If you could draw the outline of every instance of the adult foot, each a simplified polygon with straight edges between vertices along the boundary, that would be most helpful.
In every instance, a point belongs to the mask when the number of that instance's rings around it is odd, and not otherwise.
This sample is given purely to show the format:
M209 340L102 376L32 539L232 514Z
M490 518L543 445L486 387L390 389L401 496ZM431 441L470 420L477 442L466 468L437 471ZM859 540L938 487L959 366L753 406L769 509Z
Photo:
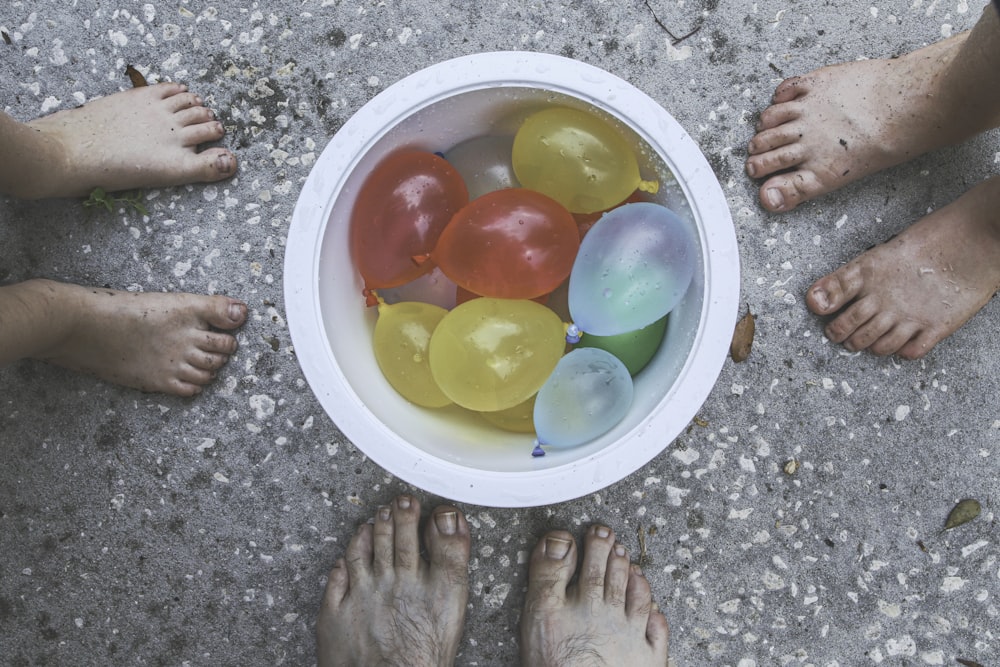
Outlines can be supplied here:
M789 211L803 202L832 191L869 174L906 161L935 148L957 143L1000 123L1000 109L994 105L996 93L966 70L980 60L963 51L970 33L962 33L895 59L857 61L823 68L806 75L785 80L777 88L771 105L761 113L755 136L749 141L746 171L751 178L770 177L760 186L759 197L764 208L773 212ZM984 15L982 22L995 21L995 17ZM976 100L979 95L990 95L990 100Z
M40 280L30 282L50 312L57 313L49 319L53 322L65 317L65 323L52 344L32 355L36 358L77 371L88 372L105 380L144 391L190 396L201 392L237 349L235 336L217 330L232 330L244 324L247 312L245 304L229 297L186 294L138 293L84 287Z
M566 531L550 532L539 541L531 556L526 601L521 620L521 652L523 664L531 666L648 665L667 665L669 630L665 617L653 607L650 586L637 565L631 564L625 548L617 542L610 528L596 524L589 529L584 539L584 558L577 582L571 585L570 581L576 569L577 559L575 539Z
M423 667L454 664L463 629L465 610L468 596L469 528L464 515L456 507L442 506L435 509L423 531L429 562L422 559L418 527L421 506L415 498L401 494L392 505L379 508L373 524L362 525L349 543L345 558L339 559L330 573L317 621L318 661L319 667L358 665L419 665Z
M110 191L216 181L232 176L236 171L236 159L231 151L217 146L198 152L198 145L221 139L225 129L199 97L177 82L160 84L136 88L93 100L78 108L62 111L28 122L28 127L40 132L48 150L58 159L31 194L33 198L48 197L85 196L97 187Z
M908 359L921 358L935 345L960 327L986 304L1000 285L1000 177L994 177L973 189L951 204L923 218L889 241L868 251L844 266L817 281L807 292L806 301L810 310L821 315L838 314L824 329L828 338L852 351L867 349L879 355L895 354Z

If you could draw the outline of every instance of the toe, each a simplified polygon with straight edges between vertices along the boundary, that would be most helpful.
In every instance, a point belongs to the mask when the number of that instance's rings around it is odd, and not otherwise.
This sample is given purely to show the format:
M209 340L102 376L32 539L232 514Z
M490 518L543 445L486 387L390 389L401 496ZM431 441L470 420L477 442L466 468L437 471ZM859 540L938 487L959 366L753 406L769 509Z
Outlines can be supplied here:
M446 505L435 508L425 529L425 536L432 576L443 578L448 585L466 587L468 579L468 567L471 544L469 525L463 513L455 507Z
M796 124L785 124L778 127L762 131L755 135L748 144L748 152L752 155L759 155L796 142L803 136Z
M920 333L898 349L895 353L900 357L909 360L915 360L923 358L938 342L944 338L931 332L925 330Z
M240 326L245 322L247 315L247 305L241 301L223 296L210 297L209 302L203 307L201 315L210 325L218 329L231 330ZM212 350L222 352L227 350L221 348Z
M235 175L238 165L236 156L226 148L215 147L193 154L186 173L190 176L189 181L213 182L225 179Z
M220 354L196 350L188 354L187 363L196 368L211 372L216 371L221 368L227 363L229 356L224 354Z
M627 587L625 601L625 609L627 616L631 619L638 619L645 623L652 610L652 595L650 586L640 567L633 564L627 569Z
M825 327L824 332L828 339L835 343L843 343L876 316L880 311L876 298L863 298L851 304Z
M553 531L546 534L538 543L532 553L529 565L528 580L528 588L525 601L526 611L559 608L565 604L567 587L574 572L577 558L575 540L567 531Z
M791 103L774 104L768 107L761 112L760 117L755 128L758 133L771 129L798 119L801 115L801 110L798 104Z
M204 383L194 383L188 382L177 377L172 377L166 381L165 385L161 387L139 387L143 391L162 391L165 393L183 397L192 397L202 392Z
M198 348L202 353L214 355L223 355L227 357L235 352L238 346L238 342L233 335L211 331L205 331L198 342ZM206 364L202 366L208 368Z
M646 629L646 636L647 640L652 646L657 657L656 664L666 664L669 651L669 625L665 616L657 610L652 612L648 619Z
M373 554L372 563L373 573L376 578L381 578L390 574L394 566L395 544L394 546L395 530L392 508L388 506L380 506L376 512L373 527Z
M873 353L880 356L885 356L894 354L900 350L911 340L915 338L918 332L918 328L915 323L907 322L900 322L891 327L888 331L872 343L868 349Z
M805 153L801 144L791 143L761 154L751 156L746 162L747 173L752 177L762 177L801 165L805 159Z
M622 544L615 542L608 557L605 580L604 593L604 600L610 605L624 610L626 601L626 593L629 581L630 565L627 549Z
M362 524L351 539L346 550L345 558L348 574L352 587L361 585L369 579L372 572L373 550L373 533L372 524Z
M213 123L217 121L214 111L204 106L199 105L184 109L175 113L173 117L176 123L181 127L195 126L207 123Z
M896 321L892 314L882 311L878 311L872 317L862 324L844 340L844 347L851 351L856 351L869 349L873 343L889 332L893 327Z
M349 591L350 585L350 581L345 559L341 558L336 563L329 574L322 601L322 606L333 611L338 608Z
M181 94L186 93L188 89L185 85L174 82L160 82L146 87L145 90L161 99L166 99Z
M394 547L394 561L396 569L412 572L417 572L420 562L420 548L418 527L420 518L420 506L417 500L408 495L401 495L395 499L393 513L395 538Z
M198 106L202 106L202 99L196 94L184 90L165 97L165 102L169 111L176 113L189 108Z
M216 141L225 135L225 131L224 127L220 121L206 119L205 121L195 124L189 124L179 129L182 145L192 147ZM205 115L201 113L191 115ZM205 112L209 112L205 108Z
M859 294L863 286L863 276L854 264L849 264L819 279L807 290L806 299L808 308L814 313L820 315L826 315L836 312L841 309Z
M780 103L791 101L807 93L808 91L807 80L802 77L796 76L785 79L777 86L773 98L773 102Z
M587 598L598 600L603 600L605 596L606 570L615 544L613 531L605 525L593 525L587 532L584 538L584 552L578 585L580 595Z
M760 190L760 200L765 209L774 212L782 212L790 210L803 202L825 193L826 190L814 172L806 169L801 169L793 172L774 176L763 184Z

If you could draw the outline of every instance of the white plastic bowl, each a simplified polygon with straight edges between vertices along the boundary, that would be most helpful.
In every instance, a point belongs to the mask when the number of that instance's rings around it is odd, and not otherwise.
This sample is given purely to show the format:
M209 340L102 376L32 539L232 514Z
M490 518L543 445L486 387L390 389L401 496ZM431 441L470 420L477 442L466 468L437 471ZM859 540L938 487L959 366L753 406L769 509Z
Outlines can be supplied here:
M394 475L433 494L462 502L501 507L539 506L579 497L616 483L661 453L693 418L714 385L728 351L739 303L739 259L732 219L718 181L693 140L661 106L622 79L584 63L548 54L500 51L463 57L428 67L392 85L361 108L330 141L310 173L297 202L288 237L284 275L287 315L296 355L310 385L326 412L360 450ZM520 118L549 104L589 109L615 123L633 142L644 178L664 181L656 200L672 208L691 225L700 246L700 264L686 298L671 314L664 342L649 366L636 377L634 404L618 427L592 443L534 458L532 436L505 432L457 408L431 410L415 406L398 395L385 380L375 360L371 339L377 310L364 305L361 279L351 262L348 239L349 215L362 180L387 153L406 145L442 152L466 139L486 134L513 133Z

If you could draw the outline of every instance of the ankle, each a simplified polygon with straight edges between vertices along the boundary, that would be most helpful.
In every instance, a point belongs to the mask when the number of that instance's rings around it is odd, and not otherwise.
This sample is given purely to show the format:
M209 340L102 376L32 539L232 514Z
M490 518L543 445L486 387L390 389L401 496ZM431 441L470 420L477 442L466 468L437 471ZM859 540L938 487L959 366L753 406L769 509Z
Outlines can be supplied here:
M60 351L76 332L85 307L82 303L81 295L85 292L85 288L78 286L46 279L32 279L20 284L24 287L23 298L29 313L29 331L33 332L33 341L30 352L27 357L37 359L49 359L59 355Z

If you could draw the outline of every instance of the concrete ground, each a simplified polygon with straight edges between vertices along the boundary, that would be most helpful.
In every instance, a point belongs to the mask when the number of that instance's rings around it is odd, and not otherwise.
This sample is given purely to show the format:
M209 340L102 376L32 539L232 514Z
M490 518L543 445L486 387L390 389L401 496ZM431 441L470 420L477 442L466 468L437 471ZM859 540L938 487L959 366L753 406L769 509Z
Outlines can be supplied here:
M742 248L742 299L758 317L754 351L742 365L728 362L696 422L646 467L602 492L554 506L515 510L465 506L474 530L470 605L459 665L516 665L526 554L545 529L607 522L635 554L645 543L645 571L672 626L671 658L676 665L912 665L997 664L1000 647L1000 552L997 523L1000 423L996 301L921 362L846 353L822 337L822 321L805 310L803 294L811 281L999 170L998 134L926 156L779 217L762 211L742 166L755 117L781 78L836 61L901 54L973 25L984 0L876 0L871 3L771 0L507 2L309 0L178 2L14 0L0 8L1 109L22 120L130 86L124 68L131 63L152 80L186 81L218 111L242 165L237 179L215 185L153 190L144 195L148 218L125 205L111 213L86 210L79 201L0 202L0 281L41 277L127 289L226 293L248 300L252 317L239 334L240 350L210 390L194 400L143 394L28 360L0 369L0 665L313 665L315 615L326 573L357 525L407 485L371 463L341 435L312 394L291 351L282 296L283 249L298 191L327 140L372 95L417 69L454 56L492 50L535 50L575 57L623 77L661 103L698 142L724 187ZM947 512L963 497L982 501L981 516L943 533Z

